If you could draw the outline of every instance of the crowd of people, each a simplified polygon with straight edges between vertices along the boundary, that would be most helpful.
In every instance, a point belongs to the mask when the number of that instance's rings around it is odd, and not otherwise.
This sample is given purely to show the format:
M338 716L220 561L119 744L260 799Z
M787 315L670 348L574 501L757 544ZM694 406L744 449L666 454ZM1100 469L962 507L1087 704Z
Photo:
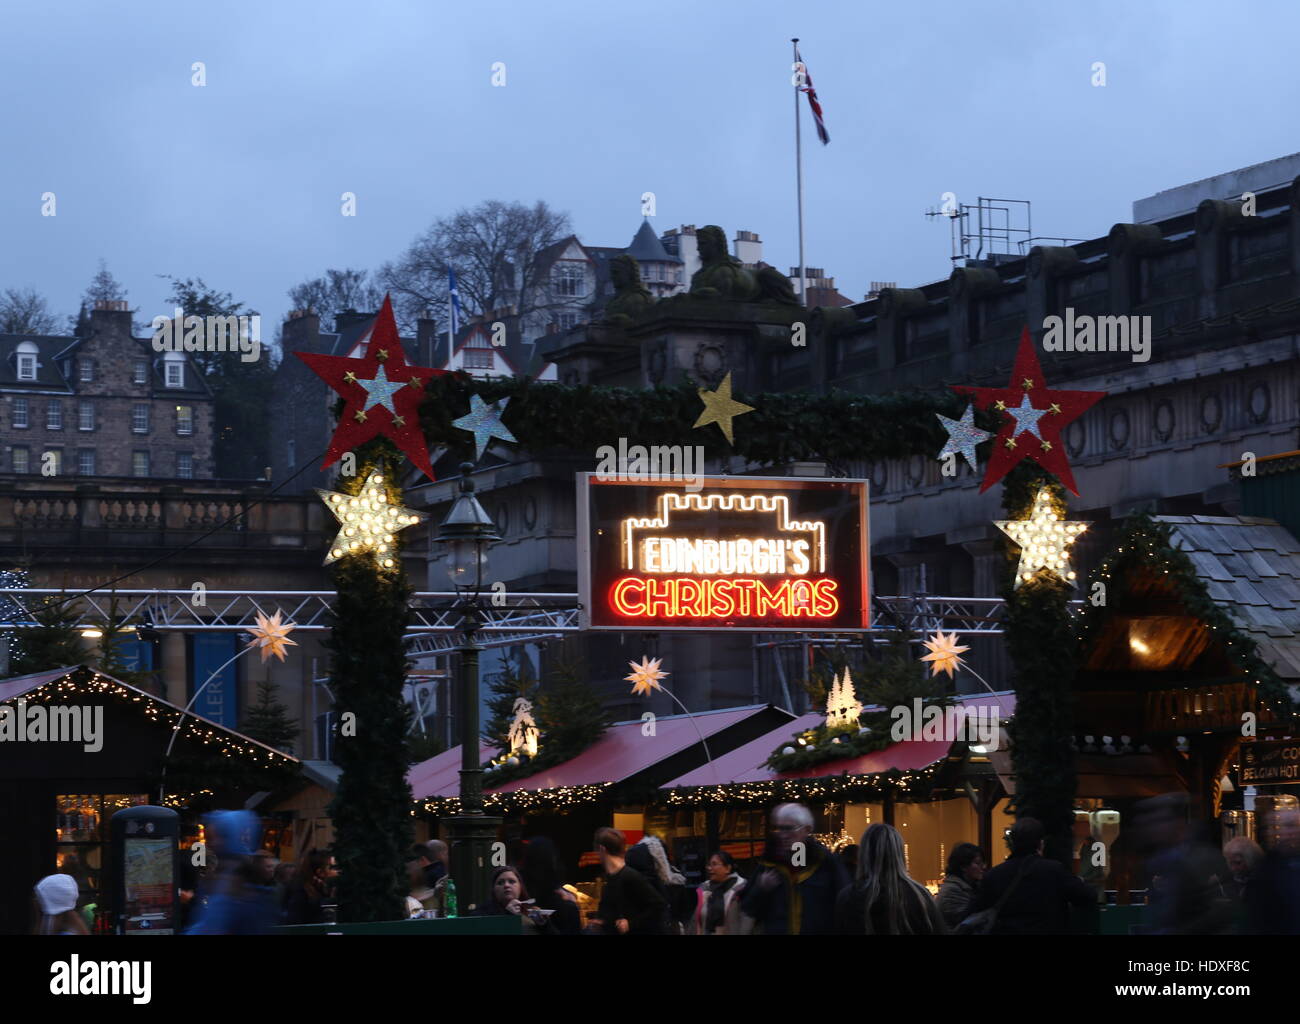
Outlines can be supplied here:
M621 831L601 827L593 837L604 880L597 907L583 919L574 890L566 886L559 851L547 836L528 839L516 863L495 867L488 898L473 915L518 915L524 934L660 935L665 934L1003 934L1046 935L1091 930L1086 919L1106 897L1084 856L1078 875L1057 860L1044 857L1045 827L1034 818L1022 817L1008 830L1009 857L992 869L978 845L960 842L948 856L945 876L936 896L908 875L903 836L889 824L871 824L856 845L837 854L813 837L813 813L802 804L786 803L771 811L769 840L749 879L741 875L732 856L720 849L707 858L704 883L690 887L660 840L650 835L629 846ZM1244 836L1231 839L1221 852L1193 835L1181 796L1147 800L1139 809L1132 831L1149 879L1143 931L1158 934L1300 934L1300 811L1282 811L1272 822L1274 840L1268 853ZM338 868L328 851L311 851L296 865L280 864L269 851L253 849L258 821L250 811L231 811L209 816L207 833L214 866L196 887L183 888L181 930L189 934L259 934L278 924L327 923L335 906ZM446 843L436 840L414 846L407 855L407 916L455 915L455 891ZM41 934L85 934L75 878L57 873L36 885Z

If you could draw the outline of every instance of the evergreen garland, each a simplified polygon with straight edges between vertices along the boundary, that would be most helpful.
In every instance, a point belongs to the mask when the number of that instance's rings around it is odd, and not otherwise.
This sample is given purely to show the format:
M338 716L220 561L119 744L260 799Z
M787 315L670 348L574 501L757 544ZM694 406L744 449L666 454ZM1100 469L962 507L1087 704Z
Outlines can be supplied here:
M739 421L732 447L718 430L692 430L703 407L696 386L638 389L536 382L526 378L476 379L460 372L438 376L428 383L420 420L431 447L445 445L458 454L473 458L473 437L451 424L469 408L469 394L477 394L490 403L509 397L505 418L522 448L532 453L579 452L592 457L599 446L618 445L620 437L641 445L680 445L686 437L716 458L738 455L755 465L774 465L794 460L876 460L921 454L933 457L948 437L935 413L958 418L967 401L953 394L912 391L866 395L835 390L826 395L793 392L734 395L755 409ZM992 427L992 414L979 413L976 421Z
M403 901L408 885L403 859L414 838L410 812L413 797L407 780L407 736L411 713L402 696L408 665L403 638L409 619L409 587L400 555L393 569L381 569L372 551L343 557L331 566L338 597L332 609L332 630L325 644L331 652L331 677L338 728L333 758L343 771L329 811L335 825L334 853L340 866L339 913L341 923L403 919ZM338 481L341 492L357 493L373 468L380 469L390 503L399 503L401 459L392 443L377 440L361 447L357 453L358 474ZM395 535L399 552L402 534Z
M1137 575L1161 574L1166 576L1170 591L1187 612L1207 625L1216 635L1229 659L1243 675L1257 686L1258 698L1282 719L1297 713L1287 686L1270 665L1260 657L1256 643L1210 595L1188 555L1173 544L1171 524L1156 521L1147 513L1129 516L1119 531L1114 550L1103 562L1090 583L1090 588L1099 582L1105 586L1104 598L1096 605L1087 593L1077 631L1081 655L1095 641L1107 618L1126 603L1127 582Z
M1044 854L1070 867L1076 784L1075 753L1070 741L1074 731L1075 626L1068 607L1072 588L1053 573L1040 569L1033 579L1014 587L1020 547L1003 535L1001 541L1005 557L1002 595L1005 601L1005 639L1013 667L1016 712L1008 726L1016 789L1013 804L1016 816L1037 818L1047 833ZM1038 491L1045 486L1051 491L1053 509L1062 519L1067 514L1063 488L1055 478L1030 462L1022 462L1004 479L1003 504L1006 520L1027 519Z

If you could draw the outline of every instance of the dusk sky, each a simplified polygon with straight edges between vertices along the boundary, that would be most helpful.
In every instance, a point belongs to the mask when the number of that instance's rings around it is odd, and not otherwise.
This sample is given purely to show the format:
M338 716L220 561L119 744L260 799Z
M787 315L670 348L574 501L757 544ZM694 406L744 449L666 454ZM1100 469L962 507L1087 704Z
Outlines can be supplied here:
M1283 3L1212 4L1195 0L1062 4L665 2L635 6L608 2L314 3L41 3L0 14L0 99L6 112L7 143L0 169L0 287L34 287L60 315L71 314L103 257L145 322L163 310L167 286L156 275L198 276L261 312L267 341L289 306L286 289L333 266L372 269L397 256L435 218L487 199L545 201L570 214L576 234L590 244L626 246L640 223L640 194L656 192L658 232L685 223L759 232L765 261L784 269L797 263L790 38L797 35L825 111L831 144L818 143L804 105L807 263L825 268L845 295L859 301L874 279L915 287L950 272L948 222L922 216L948 190L967 203L981 195L1032 200L1034 234L1092 238L1129 217L1134 198L1300 149L1284 126L1300 92L1294 61L1300 9ZM340 216L340 195L357 195L357 217ZM57 195L57 216L41 216L41 194ZM1092 86L1092 62L1106 62L1106 86ZM506 87L490 84L494 61L506 63ZM206 63L206 87L191 85L193 62Z

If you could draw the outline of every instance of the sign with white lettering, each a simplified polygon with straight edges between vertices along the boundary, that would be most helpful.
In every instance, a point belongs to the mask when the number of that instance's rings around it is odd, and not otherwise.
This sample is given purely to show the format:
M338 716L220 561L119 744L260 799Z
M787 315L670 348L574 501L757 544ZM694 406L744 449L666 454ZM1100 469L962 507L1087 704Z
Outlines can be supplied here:
M594 473L578 475L579 584L584 628L622 630L711 630L738 628L762 631L863 631L869 628L868 499L866 480L757 477L702 478L686 483L599 479Z
M1241 781L1243 785L1284 784L1300 784L1300 740L1249 741L1241 745Z

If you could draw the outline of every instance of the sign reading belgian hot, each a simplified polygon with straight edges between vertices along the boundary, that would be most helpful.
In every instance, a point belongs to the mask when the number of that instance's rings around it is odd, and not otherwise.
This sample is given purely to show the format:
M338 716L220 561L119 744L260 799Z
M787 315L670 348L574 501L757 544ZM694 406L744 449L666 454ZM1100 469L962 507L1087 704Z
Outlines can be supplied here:
M868 500L865 480L752 477L701 478L657 483L601 479L592 473L578 475L579 582L585 628L631 630L747 628L764 631L859 631L869 629Z

